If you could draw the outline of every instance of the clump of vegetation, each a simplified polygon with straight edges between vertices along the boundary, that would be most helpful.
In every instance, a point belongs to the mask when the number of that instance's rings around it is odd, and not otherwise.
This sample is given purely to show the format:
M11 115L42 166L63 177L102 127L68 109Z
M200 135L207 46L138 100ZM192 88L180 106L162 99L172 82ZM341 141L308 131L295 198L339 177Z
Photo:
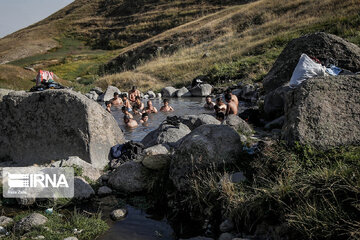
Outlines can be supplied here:
M265 148L263 152L254 157L241 159L242 164L246 163L246 175L248 180L240 183L232 183L229 179L226 169L221 173L209 170L192 179L193 198L191 203L199 209L212 209L212 214L216 209L224 213L228 217L232 218L236 224L238 231L250 233L254 233L259 225L263 224L270 225L282 225L287 227L281 234L289 236L290 233L296 234L297 238L310 239L339 239L360 238L360 212L359 202L360 192L360 146L335 148L327 151L322 151L300 145L290 150L281 144L277 144Z
M109 227L101 218L101 214L99 213L89 216L79 213L75 208L74 212L64 212L61 214L55 211L51 214L44 215L48 218L47 223L43 226L38 227L33 229L29 232L24 235L28 238L32 238L41 235L45 237L45 239L61 240L67 237L75 236L79 239L94 239L106 231ZM14 222L16 222L30 214L32 212L22 212L14 217ZM17 232L12 231L10 235L1 239L16 239L19 237ZM78 233L74 234L74 229L77 229Z

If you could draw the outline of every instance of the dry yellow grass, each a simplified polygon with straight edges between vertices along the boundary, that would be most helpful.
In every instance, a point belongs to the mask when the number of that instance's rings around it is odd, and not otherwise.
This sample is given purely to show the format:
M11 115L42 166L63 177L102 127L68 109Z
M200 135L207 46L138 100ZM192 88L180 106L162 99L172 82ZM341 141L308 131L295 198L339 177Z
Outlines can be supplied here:
M145 41L130 46L121 50L120 54L124 54L135 49L144 47L155 42L169 42L182 47L172 55L160 54L148 61L144 61L132 71L145 74L157 79L161 86L187 84L196 76L207 73L214 64L227 63L255 55L256 48L270 44L278 39L286 41L293 37L297 37L304 32L313 32L312 27L330 20L359 14L360 6L359 0L340 1L336 0L296 0L292 1L284 0L277 1L269 0L261 0L243 5L233 6L164 32ZM267 72L275 58L271 58L266 64L260 63L258 67L261 73ZM193 42L200 43L187 46L182 42L176 42L179 36L184 36L182 40L188 40L194 38ZM273 50L279 54L282 48ZM209 57L201 58L207 52ZM208 39L216 33L216 38ZM326 25L323 29L315 29L327 31Z
M128 71L116 74L105 76L99 79L98 84L98 86L104 89L106 89L108 85L116 86L117 87L122 91L128 91L132 86L136 86L142 91L144 91L148 89L152 89L159 90L162 86L163 85L159 84L158 80L146 74Z

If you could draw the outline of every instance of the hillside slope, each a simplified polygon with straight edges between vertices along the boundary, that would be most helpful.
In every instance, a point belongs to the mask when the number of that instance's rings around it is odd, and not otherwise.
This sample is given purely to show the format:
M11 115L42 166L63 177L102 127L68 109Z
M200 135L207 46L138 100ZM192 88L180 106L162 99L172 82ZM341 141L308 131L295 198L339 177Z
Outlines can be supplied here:
M163 31L193 20L199 17L218 10L235 1L202 1L194 0L178 1L132 0L75 0L74 2L43 20L26 28L0 39L0 63L5 63L38 54L42 54L50 49L61 46L57 40L64 36L70 36L83 41L88 45L96 49L115 49L125 47L133 43L139 42L162 32Z
M308 0L296 0L292 1L282 0L275 2L271 0L260 0L249 4L231 6L217 12L164 32L140 43L134 44L121 50L119 56L105 65L104 70L107 75L98 80L97 85L104 87L109 84L115 84L121 88L124 84L131 85L129 75L134 76L138 75L145 79L145 75L150 79L157 79L158 84L154 87L158 89L166 85L186 85L197 75L206 75L209 81L215 84L229 84L240 81L247 82L260 81L270 68L285 45L292 39L308 33L322 31L335 34L360 45L360 5L358 0L339 1L335 0L316 1ZM143 83L145 88L149 84ZM137 85L142 83L136 80Z

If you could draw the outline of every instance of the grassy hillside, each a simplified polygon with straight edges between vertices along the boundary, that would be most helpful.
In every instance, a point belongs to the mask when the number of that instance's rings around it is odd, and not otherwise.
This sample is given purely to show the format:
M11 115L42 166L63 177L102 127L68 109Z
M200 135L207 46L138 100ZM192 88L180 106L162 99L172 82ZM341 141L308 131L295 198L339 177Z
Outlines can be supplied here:
M117 73L103 76L96 84L103 87L109 84L115 84L121 88L123 82L128 82L128 73L146 75L150 78L159 80L155 88L159 89L166 85L182 85L187 84L195 77L199 75L207 75L214 84L227 84L240 81L246 82L261 81L262 77L266 74L286 44L292 39L307 33L322 31L338 35L360 46L360 5L358 1L318 0L297 0L291 1L283 0L276 2L269 0L260 0L249 4L232 6L184 25L174 28L145 41L131 46L121 50L120 55L106 66L107 72L126 71L122 73ZM144 83L143 89L147 88L148 83Z
M127 0L77 0L49 17L39 22L0 39L0 63L17 60L26 57L44 53L48 50L61 45L55 40L65 35L84 41L88 45L95 49L115 49L125 47L133 43L139 42L174 27L193 20L199 17L218 10L231 3L233 1L205 1L191 0L181 1Z
M125 0L78 0L44 20L8 36L0 40L0 62L12 60L8 63L20 67L31 66L37 69L53 70L60 78L68 80L77 90L86 91L95 85L104 88L111 83L124 90L133 85L137 85L143 90L151 89L158 90L167 85L179 86L188 84L197 75L206 75L213 84L226 85L241 81L246 82L260 81L270 68L286 44L292 39L307 33L323 31L338 35L360 45L360 5L357 0L340 1L336 0L295 0L291 1L281 0L275 3L270 0L246 1L212 1L190 0L183 1ZM13 81L10 75L6 82ZM27 89L29 85L25 85L20 88Z
M134 43L141 42L166 30L180 25L221 9L235 1L220 1L214 0L210 1L188 0L184 1L124 0L76 0L71 4L47 18L39 22L0 39L0 62L22 67L31 66L37 70L44 69L53 71L62 78L72 81L72 85L78 90L87 91L98 77L98 71L100 67L119 54L119 49L126 47ZM29 85L24 85L25 90Z

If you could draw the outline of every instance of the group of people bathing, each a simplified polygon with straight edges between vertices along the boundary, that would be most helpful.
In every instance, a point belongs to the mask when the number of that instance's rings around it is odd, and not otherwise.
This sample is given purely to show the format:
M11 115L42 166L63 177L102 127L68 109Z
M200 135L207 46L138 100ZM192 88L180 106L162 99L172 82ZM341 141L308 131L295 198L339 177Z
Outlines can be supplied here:
M129 99L125 93L120 97L117 92L114 93L114 97L109 101L106 102L106 110L111 113L111 106L122 106L122 111L124 115L123 119L126 126L132 128L138 127L138 122L134 119L133 114L134 114L141 115L140 124L146 125L149 118L149 114L155 114L159 112L153 105L151 100L147 100L147 107L141 102L140 91L133 87L129 92ZM225 116L238 113L238 108L239 102L237 97L228 90L225 93L224 97L227 104L224 103L221 97L217 98L215 104L212 100L211 96L206 96L206 103L204 104L204 108L210 110L214 110L216 117L219 121L223 121L225 118ZM168 98L163 100L163 105L160 109L160 111L165 112L170 112L175 110L169 104ZM129 112L134 112L132 114Z
M224 103L221 97L216 98L216 103L212 102L211 96L207 96L206 98L206 102L204 106L204 108L215 111L216 119L220 121L222 121L226 118L224 117L232 114L237 115L239 102L237 97L235 96L237 95L232 94L230 90L226 90L225 93L224 97L227 104Z
M105 102L106 110L111 113L111 107L114 106L118 106L118 107L122 106L122 111L124 114L124 122L127 127L134 128L138 126L138 122L134 119L133 114L134 114L141 115L140 124L146 125L149 118L149 114L155 114L159 112L153 105L151 100L147 100L147 106L145 107L144 103L141 102L140 91L134 86L129 92L129 99L125 93L120 97L117 92L114 93L114 97L109 101ZM169 105L169 100L164 98L163 103L164 105L160 109L160 111L165 112L170 112L175 110ZM129 112L134 112L132 114Z

